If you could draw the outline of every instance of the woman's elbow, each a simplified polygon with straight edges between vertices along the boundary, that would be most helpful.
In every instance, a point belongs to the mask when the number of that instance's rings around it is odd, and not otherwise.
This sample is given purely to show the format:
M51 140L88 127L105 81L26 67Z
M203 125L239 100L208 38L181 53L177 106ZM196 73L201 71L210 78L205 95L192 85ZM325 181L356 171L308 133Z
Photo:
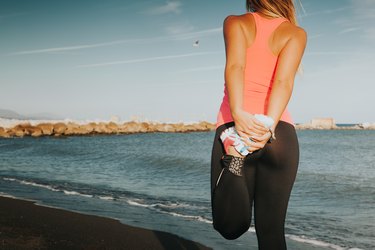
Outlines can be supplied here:
M284 89L292 91L293 89L294 84L294 80L292 79L276 79L273 84L274 87L276 87L276 86Z
M226 71L237 71L244 72L245 68L245 65L241 64L227 64L225 68Z
M244 74L245 68L244 66L238 65L232 65L228 66L228 64L225 68L225 77L228 78L236 77L241 76Z

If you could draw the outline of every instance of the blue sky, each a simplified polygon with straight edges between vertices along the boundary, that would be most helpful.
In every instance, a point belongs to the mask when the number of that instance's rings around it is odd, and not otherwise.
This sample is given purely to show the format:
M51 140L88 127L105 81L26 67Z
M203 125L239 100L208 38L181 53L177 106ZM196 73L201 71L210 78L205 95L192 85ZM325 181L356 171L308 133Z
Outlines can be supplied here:
M128 1L124 0L74 0L58 1L36 0L0 0L0 108L13 110L23 114L48 113L71 119L109 119L113 114L127 121L135 116L147 120L176 122L181 121L187 122L205 120L214 122L223 96L224 81L223 76L225 57L222 29L223 19L230 14L240 14L245 12L245 1L179 0ZM307 30L309 39L303 63L304 73L297 77L289 109L296 122L306 122L315 117L333 117L339 123L375 121L374 103L375 33L375 0L302 0L304 11L299 12L299 24ZM192 46L195 40L200 40L199 48Z

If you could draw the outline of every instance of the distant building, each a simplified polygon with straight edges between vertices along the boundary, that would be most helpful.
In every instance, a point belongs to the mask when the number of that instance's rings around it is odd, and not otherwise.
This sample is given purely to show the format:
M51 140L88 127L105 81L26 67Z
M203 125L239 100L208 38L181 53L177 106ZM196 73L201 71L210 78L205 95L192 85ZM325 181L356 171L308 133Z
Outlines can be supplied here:
M336 127L335 120L332 118L315 118L311 120L311 124L310 125L314 128L331 129Z

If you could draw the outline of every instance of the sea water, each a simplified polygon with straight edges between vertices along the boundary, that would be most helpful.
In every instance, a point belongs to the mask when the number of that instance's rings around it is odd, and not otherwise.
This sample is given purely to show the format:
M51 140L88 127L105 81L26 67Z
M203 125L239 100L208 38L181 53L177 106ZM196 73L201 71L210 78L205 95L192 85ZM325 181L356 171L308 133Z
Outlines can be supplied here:
M0 139L0 194L34 200L39 204L91 214L115 218L126 224L174 233L188 239L198 241L215 249L257 249L255 231L253 227L237 240L229 241L221 237L212 227L210 195L210 161L214 132L198 132L196 133L155 133L105 136L21 138ZM288 249L375 249L375 131L357 130L302 130L297 132L300 146L300 162L297 177L290 200L286 223Z

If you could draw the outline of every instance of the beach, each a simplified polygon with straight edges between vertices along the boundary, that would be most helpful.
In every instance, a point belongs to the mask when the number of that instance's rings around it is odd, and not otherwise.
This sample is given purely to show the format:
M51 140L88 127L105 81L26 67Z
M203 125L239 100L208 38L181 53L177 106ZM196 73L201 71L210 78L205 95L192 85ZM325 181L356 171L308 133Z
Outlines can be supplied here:
M125 225L116 220L103 217L83 214L55 208L38 205L31 201L23 200L0 196L0 248L3 249L197 249L212 249L195 242L187 240L175 235L155 230L151 230Z
M209 180L210 176L210 153L214 132L189 133L142 133L122 135L44 137L0 138L0 195L35 201L38 206L22 202L18 205L0 205L2 224L8 231L1 230L1 242L11 242L15 239L35 244L39 241L58 242L66 241L74 247L64 247L60 249L71 249L75 247L97 245L107 249L117 249L113 244L146 244L145 249L164 249L164 242L156 232L166 232L177 236L166 242L185 242L181 238L202 244L217 250L241 250L258 249L253 219L250 230L234 241L225 240L212 226ZM296 181L291 195L285 227L288 250L323 250L374 249L375 230L374 223L375 205L373 197L375 170L374 164L375 130L297 130L301 151L300 163ZM94 216L86 221L66 210ZM59 220L51 216L58 210L46 210L38 204L59 209ZM21 213L16 209L24 209L30 218L26 221L20 218ZM34 236L30 239L14 238L21 235ZM103 224L94 227L93 218ZM154 231L139 231L132 227L149 229ZM70 219L69 225L56 226L55 222L67 224ZM172 249L184 249L182 243ZM361 145L353 147L360 141ZM32 225L33 229L24 226Z

